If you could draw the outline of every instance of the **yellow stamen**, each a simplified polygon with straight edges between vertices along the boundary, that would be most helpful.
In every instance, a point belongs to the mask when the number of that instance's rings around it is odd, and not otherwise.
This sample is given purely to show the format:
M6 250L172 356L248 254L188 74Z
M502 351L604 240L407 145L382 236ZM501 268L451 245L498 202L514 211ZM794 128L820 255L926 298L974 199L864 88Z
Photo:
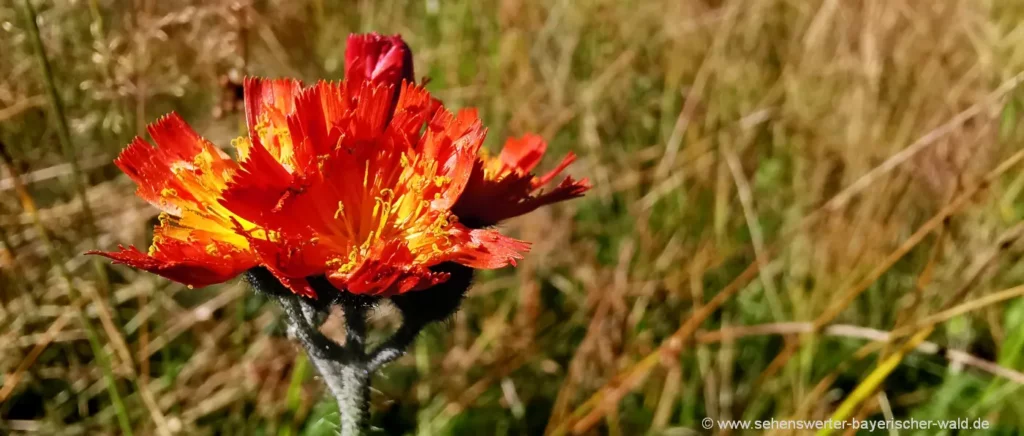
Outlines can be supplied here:
M232 146L237 150L238 158L241 161L247 160L250 153L251 145L250 140L246 137L237 137L231 141Z
M367 160L365 164L364 178L363 183L363 187L366 188L368 187L369 167L369 161Z
M339 217L344 217L344 205L342 201L338 201L337 206L337 208L334 214L334 219L339 219Z

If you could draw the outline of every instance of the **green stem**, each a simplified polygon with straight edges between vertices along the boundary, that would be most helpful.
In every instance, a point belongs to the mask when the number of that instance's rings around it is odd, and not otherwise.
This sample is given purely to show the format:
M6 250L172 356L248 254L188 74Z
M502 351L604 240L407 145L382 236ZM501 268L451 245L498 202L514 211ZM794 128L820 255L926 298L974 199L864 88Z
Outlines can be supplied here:
M77 196L82 204L83 210L90 227L95 225L91 208L87 200L82 171L72 144L62 101L59 96L50 64L48 60L37 22L37 15L30 0L23 0L23 10L30 41L33 45L42 74L47 95L52 111L53 118L56 125L60 144L65 158L70 164ZM96 237L93 233L90 237Z
M316 369L332 394L339 408L340 420L339 434L343 436L355 436L367 434L370 418L370 390L372 375L386 364L401 356L423 328L432 321L448 316L456 305L440 305L446 314L440 317L436 312L424 318L407 311L422 301L405 299L398 303L405 315L403 324L393 336L371 352L367 353L367 313L379 300L374 297L355 295L336 289L321 277L309 279L320 297L316 300L295 295L264 268L253 268L246 273L246 278L256 291L274 299L280 304L289 321L289 335L305 348L310 362ZM347 333L344 345L336 343L325 336L318 330L333 304L340 305L344 312ZM462 287L460 292L448 292L454 300L459 301L468 287L471 269L462 281L456 280L456 287Z
M339 435L344 436L357 436L365 434L368 428L370 391L370 374L362 363L347 365L340 368L341 376L341 384L337 390L333 390L339 407L340 419L340 428Z
M344 312L346 324L346 347L352 357L351 361L343 364L334 369L340 376L340 386L331 387L338 403L340 416L340 435L345 436L356 436L364 434L368 428L371 372L367 364L367 356L365 350L367 329L366 317L369 306L355 298L346 298L341 301Z
M369 354L368 367L370 371L375 371L381 368L385 365L401 357L411 345L425 326L425 324L413 322L412 320L406 320L394 335Z
M343 304L348 328L346 345L342 346L331 341L321 334L317 328L310 323L312 317L308 316L310 304L301 297L294 295L276 295L291 323L291 334L306 350L310 361L317 370L333 396L339 408L340 422L339 435L344 436L356 436L365 434L368 428L369 414L369 394L371 375L364 350L365 336L365 306Z

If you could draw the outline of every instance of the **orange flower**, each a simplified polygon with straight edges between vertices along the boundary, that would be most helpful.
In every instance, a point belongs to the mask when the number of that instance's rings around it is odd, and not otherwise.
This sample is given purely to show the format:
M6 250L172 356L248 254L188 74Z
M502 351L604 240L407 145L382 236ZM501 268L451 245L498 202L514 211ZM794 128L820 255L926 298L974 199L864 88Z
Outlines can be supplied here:
M532 173L546 151L547 145L543 138L529 133L523 138L509 138L497 158L489 156L483 150L475 164L467 186L452 210L464 223L475 228L491 226L503 220L527 213L545 205L582 196L591 187L587 179L576 181L569 175L551 191L543 193L542 188L554 179L570 164L575 160L575 155L570 153L551 171L539 177Z
M485 132L474 110L449 112L423 88L412 84L411 54L402 39L371 34L350 37L344 83L321 82L305 88L298 80L249 78L243 83L248 135L233 140L238 162L200 136L175 114L166 116L147 128L157 147L137 137L115 162L139 186L137 194L163 211L148 254L131 247L115 252L90 252L196 287L225 281L253 267L264 267L296 294L317 297L307 277L325 276L336 288L356 294L392 295L430 287L449 279L449 275L431 268L447 261L473 268L488 269L514 264L530 245L477 225L524 213L541 205L581 195L588 185L568 179L551 193L532 195L573 160L571 155L553 172L538 179L529 173L543 155L545 144L535 137L509 142L497 161L478 159ZM459 222L469 217L471 227Z

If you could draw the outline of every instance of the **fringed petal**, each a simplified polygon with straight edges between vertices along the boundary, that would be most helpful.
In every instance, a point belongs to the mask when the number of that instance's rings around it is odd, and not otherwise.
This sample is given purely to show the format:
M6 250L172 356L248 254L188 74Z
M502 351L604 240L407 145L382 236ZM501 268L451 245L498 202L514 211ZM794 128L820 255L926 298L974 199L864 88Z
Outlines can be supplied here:
M553 190L545 193L540 189L556 177L575 160L575 155L570 153L551 171L538 178L531 171L538 165L547 147L545 142L537 135L527 135L522 138L508 140L500 155L496 158L484 156L477 160L464 190L452 210L461 221L474 228L488 227L507 219L528 213L542 206L582 196L591 187L587 179L577 181L568 176Z
M109 252L91 251L86 253L104 256L113 260L117 263L123 264L150 272L192 287L202 287L227 281L243 272L245 268L236 270L234 269L222 268L218 265L198 260L161 259L141 252L133 246L126 248L119 246L120 252Z
M179 214L182 208L203 209L202 202L217 196L217 191L224 186L225 178L234 172L237 166L221 151L200 136L175 113L170 113L147 127L156 144L156 148L138 136L114 161L138 186L137 195L166 212Z
M257 127L263 123L279 121L285 121L280 116L285 116L293 112L295 96L302 88L302 83L294 79L267 79L256 77L246 77L243 86L246 120L251 138L256 138L260 136L257 131ZM280 128L287 126L273 126Z
M450 277L447 273L430 271L426 266L415 263L414 255L399 241L393 241L378 247L374 255L367 258L357 266L349 270L340 269L329 272L327 276L329 280L335 287L357 294L388 296L427 288L446 281Z
M133 246L126 248L119 246L120 251L116 252L91 251L87 254L95 254L107 257L117 262L148 271L193 287L201 287L227 281L248 269L256 266L256 259L247 248L217 239L215 235L207 232L190 230L165 222L155 229L154 244L149 253L142 253Z
M405 82L402 86L393 116L389 126L395 134L405 138L407 143L406 147L411 149L416 147L425 123L432 120L441 107L440 101L430 95L425 88Z
M486 132L477 116L477 110L465 109L454 115L445 110L438 110L430 121L417 149L426 160L436 162L439 167L439 172L445 176L448 183L433 192L432 206L436 209L449 209L454 205L466 186L472 174L475 158L486 136Z
M528 134L520 138L509 138L506 142L499 156L499 160L508 168L521 173L527 173L532 171L540 162L547 148L547 144L541 136L533 134Z
M267 79L247 77L244 83L246 118L251 144L255 146L262 145L277 161L295 171L298 165L296 158L296 148L302 145L294 138L287 119L295 112L296 100L302 88L301 82L293 79Z
M530 248L529 243L508 237L493 229L470 229L460 224L456 224L452 230L452 235L458 242L454 243L452 249L452 261L474 268L483 269L494 269L516 264Z
M293 186L297 178L290 173L261 145L253 145L245 161L241 162L240 169L228 184L219 201L224 207L246 220L265 226L271 218L271 212L276 208L292 193L299 189Z

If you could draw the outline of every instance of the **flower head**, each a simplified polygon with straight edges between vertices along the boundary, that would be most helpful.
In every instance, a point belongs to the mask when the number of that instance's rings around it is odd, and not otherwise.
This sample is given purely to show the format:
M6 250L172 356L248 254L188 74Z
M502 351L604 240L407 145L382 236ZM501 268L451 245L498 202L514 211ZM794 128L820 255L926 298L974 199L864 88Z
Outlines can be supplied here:
M474 110L448 111L422 87L413 84L409 49L400 38L372 34L349 38L345 82L304 85L296 80L247 78L244 84L247 135L233 140L237 161L200 136L175 114L166 115L148 128L156 147L137 137L115 162L138 186L138 195L162 210L152 246L146 254L131 246L116 252L93 252L192 286L202 286L225 281L253 267L264 267L295 293L316 297L308 277L325 276L336 288L356 294L393 295L430 287L449 279L449 273L435 267L448 262L472 268L498 268L515 263L530 246L496 231L462 223L466 216L478 221L492 215L462 215L460 210L474 211L477 206L466 203L465 195L496 193L504 196L486 200L505 218L583 192L558 188L548 194L531 194L571 161L571 155L557 171L538 179L529 174L543 152L543 143L507 148L508 165L494 166L478 158L486 132ZM586 186L566 179L578 191ZM502 198L516 205L498 205Z
M582 196L591 187L587 179L575 180L569 175L552 190L544 192L543 188L575 160L575 155L570 153L551 171L538 177L532 172L539 164L548 146L541 136L528 134L520 138L509 138L498 157L489 156L484 150L475 163L468 183L453 210L462 221L476 227L490 226L506 219L525 214L544 205Z

